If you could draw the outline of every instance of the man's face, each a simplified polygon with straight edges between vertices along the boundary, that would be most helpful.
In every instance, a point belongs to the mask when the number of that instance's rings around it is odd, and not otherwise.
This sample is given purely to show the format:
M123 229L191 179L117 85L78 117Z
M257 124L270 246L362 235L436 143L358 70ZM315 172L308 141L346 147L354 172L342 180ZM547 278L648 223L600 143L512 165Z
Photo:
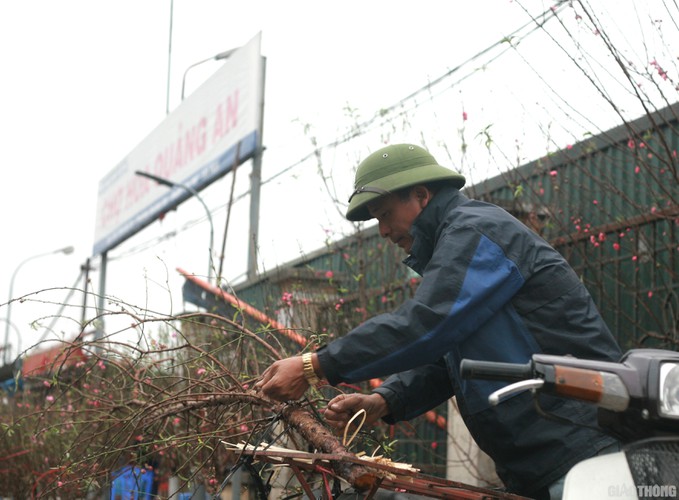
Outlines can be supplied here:
M411 225L427 203L429 198L423 201L422 197L418 195L414 188L405 200L395 194L384 195L368 205L368 210L371 216L377 219L380 236L388 239L400 247L408 254L411 250L413 239L409 232Z

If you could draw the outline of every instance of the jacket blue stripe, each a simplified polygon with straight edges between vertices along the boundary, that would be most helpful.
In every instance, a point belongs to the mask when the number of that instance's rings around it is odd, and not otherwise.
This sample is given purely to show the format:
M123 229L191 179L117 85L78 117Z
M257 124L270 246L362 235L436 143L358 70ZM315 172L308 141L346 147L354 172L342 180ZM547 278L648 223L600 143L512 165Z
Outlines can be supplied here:
M452 306L435 328L411 342L370 364L345 374L344 378L350 381L363 380L374 372L395 373L435 361L464 341L500 310L523 285L524 281L517 267L511 260L507 259L499 246L483 235L479 241L466 273L462 286ZM405 311L408 318L416 317Z

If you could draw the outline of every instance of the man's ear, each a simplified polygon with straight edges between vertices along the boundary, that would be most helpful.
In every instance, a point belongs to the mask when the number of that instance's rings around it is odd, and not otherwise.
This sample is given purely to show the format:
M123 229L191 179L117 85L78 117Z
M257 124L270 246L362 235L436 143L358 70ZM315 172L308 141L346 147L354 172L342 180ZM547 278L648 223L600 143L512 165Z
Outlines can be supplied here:
M418 185L413 188L413 194L422 209L426 207L433 197L433 193L426 186L422 185Z

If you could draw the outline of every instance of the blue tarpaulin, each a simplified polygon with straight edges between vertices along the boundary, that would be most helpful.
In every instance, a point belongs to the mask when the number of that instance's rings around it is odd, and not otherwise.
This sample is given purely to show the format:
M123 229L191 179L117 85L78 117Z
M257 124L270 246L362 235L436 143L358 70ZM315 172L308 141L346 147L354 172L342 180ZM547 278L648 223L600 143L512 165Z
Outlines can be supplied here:
M151 500L154 473L152 470L142 469L137 466L128 465L113 473L111 495L111 500Z
M0 389L6 391L8 395L13 396L17 390L17 379L13 378L0 382ZM23 380L19 378L18 383L18 390L22 390L23 386Z

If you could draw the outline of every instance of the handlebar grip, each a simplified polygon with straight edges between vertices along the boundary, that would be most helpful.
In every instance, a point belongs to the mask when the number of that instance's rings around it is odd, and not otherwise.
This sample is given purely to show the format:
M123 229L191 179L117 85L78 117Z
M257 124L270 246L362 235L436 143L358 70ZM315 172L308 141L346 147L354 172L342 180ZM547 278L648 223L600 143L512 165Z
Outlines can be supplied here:
M534 378L534 372L532 362L524 364L485 361L462 359L460 366L460 373L462 378L507 381L519 381Z

